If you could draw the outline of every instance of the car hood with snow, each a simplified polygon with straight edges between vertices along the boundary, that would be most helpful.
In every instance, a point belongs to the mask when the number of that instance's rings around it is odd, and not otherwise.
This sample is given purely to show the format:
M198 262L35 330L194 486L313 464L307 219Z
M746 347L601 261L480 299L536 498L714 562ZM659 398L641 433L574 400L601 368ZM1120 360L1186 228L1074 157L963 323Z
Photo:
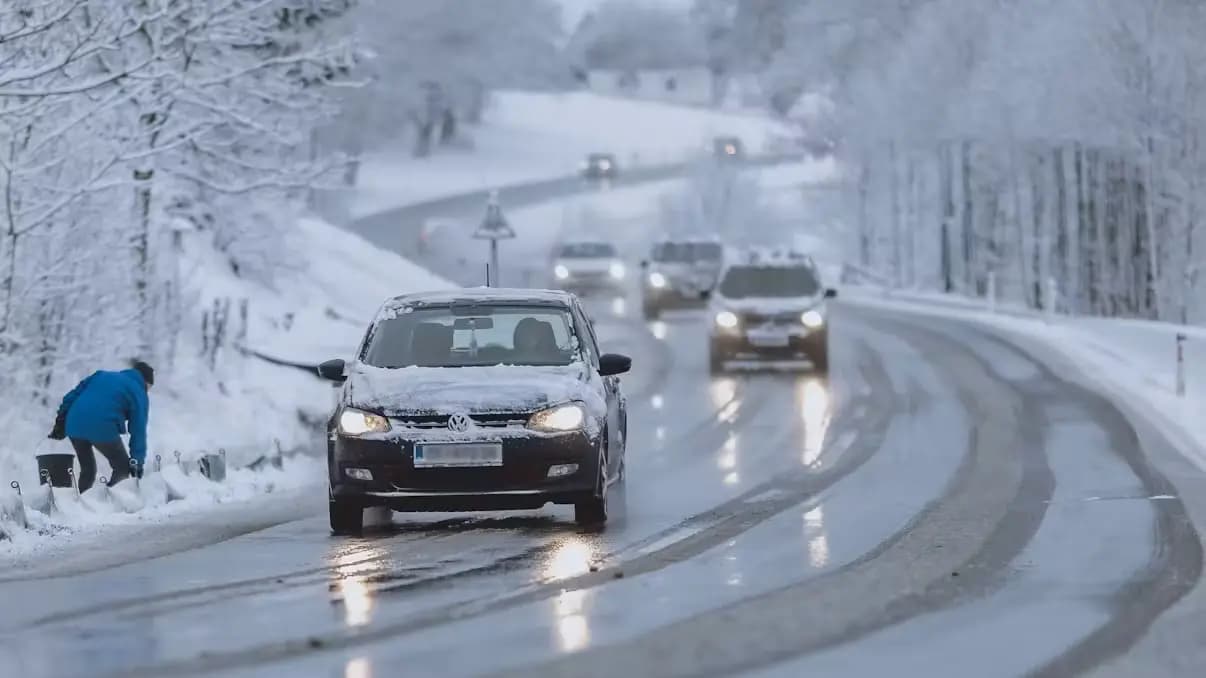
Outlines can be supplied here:
M359 363L349 368L347 387L348 403L355 407L380 413L386 416L518 413L530 413L565 402L582 401L593 412L601 412L605 407L595 390L588 386L588 367L580 361L567 366L410 367L395 369L374 368Z

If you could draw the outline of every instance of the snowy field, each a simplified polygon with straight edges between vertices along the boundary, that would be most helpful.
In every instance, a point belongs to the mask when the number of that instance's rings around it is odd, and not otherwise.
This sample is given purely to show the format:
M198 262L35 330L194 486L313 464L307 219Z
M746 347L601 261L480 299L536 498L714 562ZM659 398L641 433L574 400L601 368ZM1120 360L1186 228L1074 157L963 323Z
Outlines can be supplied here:
M766 150L777 137L791 135L791 129L765 116L732 112L688 109L667 104L628 100L581 92L553 94L517 92L496 93L482 125L471 130L473 148L441 149L432 157L420 160L409 156L409 149L396 143L367 156L360 169L359 184L351 212L355 218L415 202L473 190L572 175L578 171L579 164L591 151L616 154L622 172L625 167L676 164L710 150L710 140L716 136L740 136L750 154Z

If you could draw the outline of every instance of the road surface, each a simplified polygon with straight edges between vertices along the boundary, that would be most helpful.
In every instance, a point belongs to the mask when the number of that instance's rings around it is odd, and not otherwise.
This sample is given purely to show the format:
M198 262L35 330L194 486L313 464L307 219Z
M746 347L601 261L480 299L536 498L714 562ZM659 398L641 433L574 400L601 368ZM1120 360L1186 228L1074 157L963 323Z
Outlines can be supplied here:
M579 531L566 507L510 514L398 515L353 540L328 535L322 492L290 522L197 549L104 569L0 581L0 671L6 676L186 675L379 677L401 675L581 676L822 675L978 676L1063 675L1128 666L1155 675L1200 675L1193 660L1170 661L1191 647L1140 653L1154 618L1197 586L1203 555L1192 521L1200 501L1180 498L1190 473L1168 476L1180 459L1156 432L1133 426L1120 410L1012 346L969 325L836 303L831 317L832 373L828 380L791 368L708 375L703 314L687 311L650 323L634 317L631 291L590 301L605 347L633 355L634 371L625 381L630 407L629 473L623 512L602 534ZM431 215L422 207L361 224L367 233L406 228ZM458 236L454 232L427 252L427 263L438 271L456 258ZM464 216L481 207L479 197L443 203L442 213ZM640 245L633 231L615 236ZM549 244L529 243L524 257Z

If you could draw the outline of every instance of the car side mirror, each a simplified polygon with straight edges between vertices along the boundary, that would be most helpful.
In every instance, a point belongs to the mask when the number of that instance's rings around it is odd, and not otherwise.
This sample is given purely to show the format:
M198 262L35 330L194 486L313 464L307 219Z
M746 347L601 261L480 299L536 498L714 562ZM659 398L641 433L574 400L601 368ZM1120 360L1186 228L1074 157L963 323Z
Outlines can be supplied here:
M833 288L827 288L824 293L824 298L828 299L832 299L837 297L837 290Z
M640 267L643 269L647 269L649 266L649 261L647 260L642 260L640 263Z
M598 373L602 376L607 377L627 373L631 368L632 361L630 357L619 354L609 354L600 355Z
M320 377L332 381L341 383L347 380L346 371L346 362L341 359L334 359L323 362L317 366L317 372Z
M701 300L707 301L711 299L712 294L712 290L702 290L699 294Z

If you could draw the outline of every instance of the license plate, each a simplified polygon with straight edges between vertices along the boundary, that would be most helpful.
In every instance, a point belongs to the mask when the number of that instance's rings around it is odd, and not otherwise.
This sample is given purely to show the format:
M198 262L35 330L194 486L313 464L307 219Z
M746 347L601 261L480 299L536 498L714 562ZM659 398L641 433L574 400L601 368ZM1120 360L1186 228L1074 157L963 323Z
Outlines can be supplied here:
M786 347L789 343L789 338L787 334L783 333L751 333L747 335L748 340L751 345L763 347Z
M414 447L414 468L482 467L497 467L503 465L502 443L417 443Z

